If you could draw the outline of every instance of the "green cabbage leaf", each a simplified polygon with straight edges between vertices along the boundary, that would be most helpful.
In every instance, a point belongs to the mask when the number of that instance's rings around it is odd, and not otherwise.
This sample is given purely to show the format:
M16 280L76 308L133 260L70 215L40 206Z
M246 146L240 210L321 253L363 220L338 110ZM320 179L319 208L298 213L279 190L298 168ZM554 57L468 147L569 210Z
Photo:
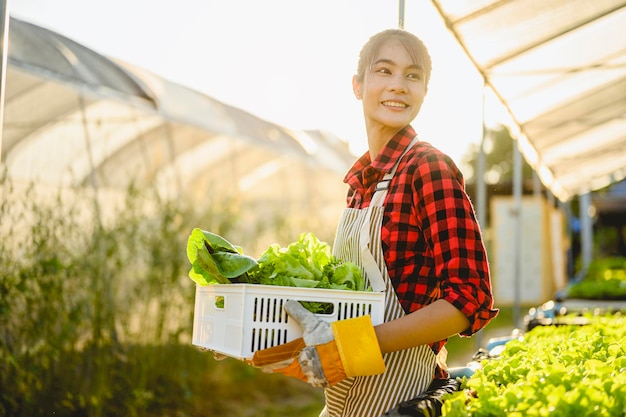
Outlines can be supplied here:
M332 255L330 245L321 241L312 233L303 233L299 235L298 240L285 247L275 244L270 245L258 260L244 254L242 248L234 245L224 238L216 234L196 228L190 234L187 246L187 256L192 266L188 276L199 285L224 284L235 282L308 288L319 288L364 291L371 290L366 286L361 269L352 262L345 262Z
M326 243L321 241L312 233L301 233L297 240L286 247L281 247L276 244L270 246L262 255L258 261L259 265L249 272L250 282L267 285L277 285L312 288L323 288L367 291L360 267L350 262L344 262L332 255L330 246Z
M195 228L189 236L187 246L187 256L192 266L189 272L189 277L199 285L218 284L226 284L236 281L247 281L247 272L258 265L257 261L252 257L244 255L241 248L233 245L222 237L210 232Z

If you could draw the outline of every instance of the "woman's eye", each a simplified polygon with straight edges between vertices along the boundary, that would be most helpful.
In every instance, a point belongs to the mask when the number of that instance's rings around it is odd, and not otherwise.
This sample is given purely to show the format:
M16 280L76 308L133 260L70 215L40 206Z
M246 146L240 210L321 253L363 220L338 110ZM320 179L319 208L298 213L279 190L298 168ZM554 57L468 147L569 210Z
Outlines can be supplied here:
M407 76L407 78L418 80L421 80L422 78L422 74L420 73L409 73Z
M390 74L391 72L386 68L379 68L375 71L378 73L386 74Z

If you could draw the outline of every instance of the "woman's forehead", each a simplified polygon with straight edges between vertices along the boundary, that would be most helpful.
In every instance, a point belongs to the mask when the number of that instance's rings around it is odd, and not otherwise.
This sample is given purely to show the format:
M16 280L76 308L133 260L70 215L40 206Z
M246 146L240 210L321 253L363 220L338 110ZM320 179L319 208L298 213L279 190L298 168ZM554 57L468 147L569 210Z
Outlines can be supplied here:
M420 62L419 56L413 48L400 40L396 38L391 38L385 40L378 45L372 57L371 62L373 64L377 62L390 60L395 61L394 57L398 57L405 54L409 56L409 58L413 64L423 68L423 62Z

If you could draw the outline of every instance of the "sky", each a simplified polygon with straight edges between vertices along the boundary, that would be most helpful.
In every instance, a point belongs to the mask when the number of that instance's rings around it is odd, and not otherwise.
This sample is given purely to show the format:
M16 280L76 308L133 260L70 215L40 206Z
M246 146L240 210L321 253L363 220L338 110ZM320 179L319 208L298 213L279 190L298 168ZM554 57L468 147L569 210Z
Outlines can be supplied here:
M11 16L53 30L101 54L118 59L205 94L224 103L238 107L266 120L294 130L318 129L330 132L347 141L355 154L362 154L367 148L361 103L353 95L351 82L360 49L370 36L383 29L399 27L399 0L179 0L175 2L162 0L8 0L8 9ZM429 0L405 0L404 28L420 37L428 47L433 61L433 71L428 94L414 125L421 139L432 143L458 162L473 143L479 143L482 133L482 81L468 59L446 28Z

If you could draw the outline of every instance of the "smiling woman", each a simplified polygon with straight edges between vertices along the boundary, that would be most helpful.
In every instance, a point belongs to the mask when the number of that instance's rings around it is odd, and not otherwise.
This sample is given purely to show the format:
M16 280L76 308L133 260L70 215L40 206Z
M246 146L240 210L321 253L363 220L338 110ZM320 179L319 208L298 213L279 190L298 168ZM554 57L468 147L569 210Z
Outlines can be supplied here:
M415 35L403 30L387 29L372 36L361 50L356 74L352 81L353 93L361 102L369 149L351 167L343 181L348 185L347 206L339 220L332 252L339 259L359 265L373 290L385 294L385 322L340 320L328 326L317 323L317 319L285 304L285 311L304 329L303 342L256 351L253 364L268 372L277 372L326 389L326 406L319 416L328 417L351 415L378 417L402 403L423 394L434 379L447 379L445 345L448 337L458 334L470 336L488 324L498 311L494 310L487 258L480 230L471 204L464 190L463 176L450 158L432 145L420 139L411 124L419 112L428 89L431 61L425 46Z

